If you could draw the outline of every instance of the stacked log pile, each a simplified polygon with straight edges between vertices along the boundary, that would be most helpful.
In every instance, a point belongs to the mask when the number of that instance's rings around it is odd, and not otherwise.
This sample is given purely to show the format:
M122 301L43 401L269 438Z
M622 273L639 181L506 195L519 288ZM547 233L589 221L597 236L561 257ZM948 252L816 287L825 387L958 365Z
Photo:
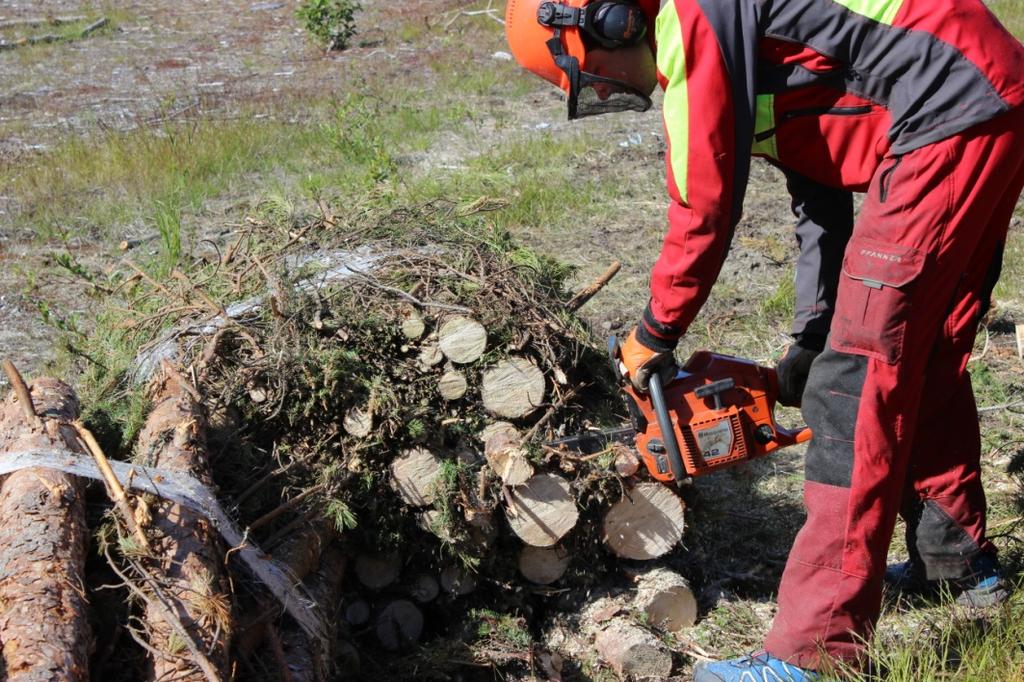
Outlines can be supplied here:
M115 508L106 514L101 553L131 594L122 616L147 679L337 679L341 673L401 677L448 641L469 647L471 664L533 668L537 652L553 680L563 660L588 659L590 650L620 676L669 674L674 660L660 637L691 625L697 608L689 582L666 567L644 567L678 547L684 531L683 502L674 490L642 479L637 457L621 445L588 455L544 445L553 437L583 429L598 419L617 420L620 405L601 352L574 310L601 287L600 281L575 298L566 289L567 268L522 250L477 218L429 213L389 218L391 230L371 226L357 237L340 235L328 214L278 242L252 229L239 235L227 254L162 283L131 264L121 306L139 311L127 327L141 347L132 368L94 383L148 393L149 415L137 437L124 425L98 435L143 468L180 473L218 493L218 498L246 533L244 542L259 548L300 586L320 628L298 622L242 567L204 513L165 498L117 492L118 481L106 481ZM46 637L47 646L61 647L68 680L88 673L88 633L83 600L64 586L88 582L82 573L87 534L80 481L64 473L28 470L8 476L0 496L3 512L39 519L57 536L42 550L63 572L60 603L40 602L68 618L68 635ZM78 407L69 389L39 380L31 415L22 399L11 398L0 418L0 446L6 451L60 441L65 449L88 452L72 424ZM4 573L0 591L24 579L14 554L26 548L0 523L0 552L17 570ZM560 616L567 592L585 602L586 619ZM27 499L48 501L53 510L23 511ZM550 642L530 642L530 628L550 631ZM92 416L96 424L119 423L110 411ZM7 625L2 635L8 674L16 657L7 658ZM0 607L0 620L14 617L11 609Z

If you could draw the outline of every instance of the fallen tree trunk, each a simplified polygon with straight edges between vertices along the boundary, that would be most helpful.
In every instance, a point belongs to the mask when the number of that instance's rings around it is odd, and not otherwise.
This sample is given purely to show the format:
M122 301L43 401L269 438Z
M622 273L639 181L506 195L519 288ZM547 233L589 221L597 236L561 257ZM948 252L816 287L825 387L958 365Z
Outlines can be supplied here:
M3 647L2 667L7 680L87 680L90 633L83 576L88 533L84 517L84 489L78 478L50 469L27 469L10 474L0 487L0 635ZM43 378L33 383L30 401L17 401L11 395L0 412L0 447L6 452L32 448L58 448L84 452L70 423L77 417L80 406L71 388L62 382ZM12 384L17 386L21 379L13 371ZM29 417L33 411L39 418Z
M328 616L329 630L324 642L315 641L301 631L291 630L283 635L284 656L289 674L293 682L325 682L338 678L337 671L332 669L335 661L339 663L339 669L346 675L355 674L359 665L358 655L347 638L340 635L338 609L342 584L347 566L346 556L340 547L335 544L330 546L320 554L319 568L306 582L310 595L317 601Z
M227 675L229 665L228 646L233 628L228 584L224 569L224 549L217 533L206 518L174 502L160 499L152 508L152 525L158 537L153 542L153 554L164 594L170 598L176 616L222 677ZM212 482L205 441L204 424L200 408L178 380L168 375L153 384L155 404L139 437L138 452L144 464L188 473L209 486ZM151 654L150 679L203 680L207 677L194 666L191 660L180 653L181 642L158 601L154 600L147 605L146 616L151 647L160 655Z

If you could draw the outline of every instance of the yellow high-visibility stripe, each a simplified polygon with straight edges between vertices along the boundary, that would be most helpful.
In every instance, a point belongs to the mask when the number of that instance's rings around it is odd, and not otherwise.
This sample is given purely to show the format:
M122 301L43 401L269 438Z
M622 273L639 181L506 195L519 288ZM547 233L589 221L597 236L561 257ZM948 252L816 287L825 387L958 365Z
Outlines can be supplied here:
M769 94L763 95L759 94L756 98L755 123L754 128L755 137L752 147L752 153L764 155L777 160L778 156L776 138L774 132L775 125L774 106L774 95ZM769 131L773 131L772 135L761 141L756 140L756 136Z
M833 0L851 11L883 24L891 25L904 0Z
M674 0L668 0L660 11L656 19L657 61L658 71L669 81L663 99L663 110L665 126L669 141L669 161L677 188L683 202L687 201L687 184L689 137L688 122L689 109L684 48L681 29Z

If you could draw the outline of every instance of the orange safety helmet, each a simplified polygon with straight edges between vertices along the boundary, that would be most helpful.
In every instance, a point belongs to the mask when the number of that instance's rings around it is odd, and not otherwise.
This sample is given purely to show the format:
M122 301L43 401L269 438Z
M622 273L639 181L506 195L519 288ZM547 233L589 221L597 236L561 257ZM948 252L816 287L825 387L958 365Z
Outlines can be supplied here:
M657 83L652 40L647 30L659 10L660 0L508 0L506 14L506 35L513 55L521 66L566 91L570 119L596 114L628 110L645 111L651 107L650 95Z

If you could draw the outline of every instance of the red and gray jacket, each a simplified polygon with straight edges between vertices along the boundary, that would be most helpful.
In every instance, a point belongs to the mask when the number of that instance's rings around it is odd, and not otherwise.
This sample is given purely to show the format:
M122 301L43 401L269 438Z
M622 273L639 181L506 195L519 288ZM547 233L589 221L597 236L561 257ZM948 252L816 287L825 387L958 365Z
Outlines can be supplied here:
M1024 47L1003 27L980 0L667 0L656 21L657 62L664 95L664 114L668 145L669 231L651 277L651 299L640 326L641 338L650 345L670 345L685 331L705 301L717 277L741 212L752 154L766 157L785 171L798 219L797 235L802 244L797 277L797 318L793 332L827 333L834 285L841 255L853 223L851 191L864 191L885 155L899 155L949 137L1024 103Z

